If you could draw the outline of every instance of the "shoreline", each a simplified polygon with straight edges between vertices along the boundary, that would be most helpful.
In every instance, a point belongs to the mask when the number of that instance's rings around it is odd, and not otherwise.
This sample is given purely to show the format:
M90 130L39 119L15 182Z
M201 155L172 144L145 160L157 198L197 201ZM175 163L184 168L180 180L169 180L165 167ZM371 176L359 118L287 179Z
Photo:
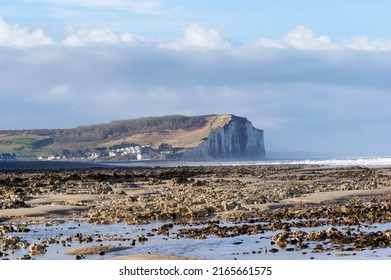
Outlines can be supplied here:
M104 169L121 169L144 168L163 168L186 167L193 167L197 166L204 167L229 166L246 166L259 165L264 166L287 165L319 166L332 168L351 167L356 166L368 168L391 168L391 157L347 157L345 158L324 158L302 159L280 159L266 158L258 160L225 160L203 161L175 160L163 159L140 160L122 161L83 161L79 160L41 161L0 161L0 172L5 171L18 171L41 170L62 171L69 170Z

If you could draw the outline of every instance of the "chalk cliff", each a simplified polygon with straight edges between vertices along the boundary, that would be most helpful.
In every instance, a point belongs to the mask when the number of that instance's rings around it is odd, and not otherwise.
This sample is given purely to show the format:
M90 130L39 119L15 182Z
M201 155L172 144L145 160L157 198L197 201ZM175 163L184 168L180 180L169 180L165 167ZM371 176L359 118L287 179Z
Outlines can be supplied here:
M197 146L184 152L183 155L185 159L200 160L236 160L259 159L263 159L265 156L264 135L262 130L254 128L251 123L245 118L232 115L229 115L229 120L222 126L211 130L206 138Z

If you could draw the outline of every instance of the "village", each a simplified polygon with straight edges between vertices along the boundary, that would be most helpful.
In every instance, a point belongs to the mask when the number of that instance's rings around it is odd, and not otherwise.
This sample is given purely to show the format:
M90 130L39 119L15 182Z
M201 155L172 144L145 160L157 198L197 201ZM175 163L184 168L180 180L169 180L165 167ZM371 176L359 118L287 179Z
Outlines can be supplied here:
M151 145L143 145L127 144L115 145L109 148L96 148L95 151L86 151L80 156L74 156L69 153L63 153L62 155L56 154L51 155L46 157L42 156L38 157L38 160L43 161L66 160L113 160L117 159L120 160L137 160L141 161L143 160L160 159L164 156L174 154L174 151L170 145L162 143L157 150L152 148Z

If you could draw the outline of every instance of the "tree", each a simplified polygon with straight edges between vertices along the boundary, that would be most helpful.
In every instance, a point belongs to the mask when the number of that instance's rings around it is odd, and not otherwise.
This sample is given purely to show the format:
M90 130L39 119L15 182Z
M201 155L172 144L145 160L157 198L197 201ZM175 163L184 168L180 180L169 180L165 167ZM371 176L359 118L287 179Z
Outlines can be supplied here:
M66 157L68 157L72 154L71 153L68 149L64 149L62 152L62 155Z
M158 150L160 152L164 151L168 151L172 150L173 146L172 148L172 145L165 143L163 143L159 145Z

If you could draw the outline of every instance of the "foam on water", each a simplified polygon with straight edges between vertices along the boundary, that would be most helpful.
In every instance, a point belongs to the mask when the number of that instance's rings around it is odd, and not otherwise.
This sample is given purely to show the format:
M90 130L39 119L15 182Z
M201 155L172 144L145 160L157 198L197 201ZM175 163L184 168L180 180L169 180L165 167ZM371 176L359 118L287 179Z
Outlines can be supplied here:
M284 164L300 164L317 165L340 166L391 166L391 157L371 157L369 158L351 158L339 159L335 158L331 159L304 159L298 160L266 161L270 164L277 164L275 165ZM265 162L257 162L256 165L268 164Z
M364 157L360 158L341 158L319 159L292 159L286 160L282 159L276 160L247 161L216 161L200 162L178 161L139 161L117 162L104 163L104 165L123 167L167 167L190 166L230 166L253 165L315 165L340 166L377 166L382 167L391 166L391 157Z

